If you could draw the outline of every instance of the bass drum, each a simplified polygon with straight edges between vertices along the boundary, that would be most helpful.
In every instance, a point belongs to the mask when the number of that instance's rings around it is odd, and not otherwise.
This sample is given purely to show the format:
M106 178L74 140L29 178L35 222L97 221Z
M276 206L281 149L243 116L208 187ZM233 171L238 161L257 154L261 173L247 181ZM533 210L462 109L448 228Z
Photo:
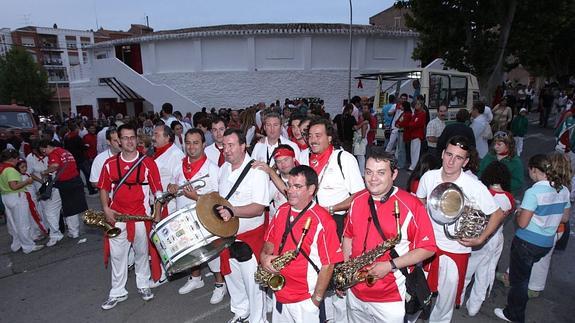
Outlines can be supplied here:
M218 256L221 251L232 244L235 240L235 236L227 237L220 237L213 234L205 228L198 219L195 206L187 206L171 214L166 218L159 222L150 232L150 238L156 247L160 256L165 271L170 275L183 271L211 260Z

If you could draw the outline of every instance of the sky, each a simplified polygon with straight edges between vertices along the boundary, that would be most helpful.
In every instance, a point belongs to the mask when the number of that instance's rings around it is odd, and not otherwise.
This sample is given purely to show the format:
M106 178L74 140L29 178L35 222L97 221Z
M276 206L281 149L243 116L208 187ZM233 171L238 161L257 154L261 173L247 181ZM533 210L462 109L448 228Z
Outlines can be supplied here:
M156 31L192 27L226 24L267 23L292 23L296 22L319 23L349 23L349 0L163 0L6 0L2 0L0 15L0 28L6 27L14 29L29 25L51 27L55 23L61 28L83 30L95 30L99 27L116 30L128 30L131 24L146 24L146 16L148 16L150 26ZM369 18L393 5L394 0L352 0L354 24L369 24Z

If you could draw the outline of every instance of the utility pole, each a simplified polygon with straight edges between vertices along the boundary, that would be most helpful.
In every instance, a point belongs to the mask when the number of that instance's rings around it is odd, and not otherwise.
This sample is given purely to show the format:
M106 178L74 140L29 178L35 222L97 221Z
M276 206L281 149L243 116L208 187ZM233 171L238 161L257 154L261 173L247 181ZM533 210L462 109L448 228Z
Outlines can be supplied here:
M352 59L352 24L353 20L352 15L352 0L349 0L350 15L349 32L349 58L348 79L348 102L351 102L351 79Z

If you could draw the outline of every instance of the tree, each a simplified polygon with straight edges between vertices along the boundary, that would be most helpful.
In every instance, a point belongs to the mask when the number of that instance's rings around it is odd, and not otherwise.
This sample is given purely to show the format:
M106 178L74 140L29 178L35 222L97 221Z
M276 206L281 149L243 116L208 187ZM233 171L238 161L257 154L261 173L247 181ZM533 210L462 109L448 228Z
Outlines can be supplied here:
M14 102L32 107L37 111L43 110L44 106L52 95L52 91L48 84L48 77L46 71L38 64L33 59L31 55L24 49L20 47L14 46L4 57L0 57L0 104L10 104Z
M412 0L408 1L397 1L396 6L407 7L411 8L411 14L406 17L407 25L419 32L419 40L412 57L421 60L424 65L436 58L440 57L444 60L447 67L471 73L477 76L480 86L481 93L490 101L492 95L502 80L505 59L508 55L507 47L518 2L517 0Z

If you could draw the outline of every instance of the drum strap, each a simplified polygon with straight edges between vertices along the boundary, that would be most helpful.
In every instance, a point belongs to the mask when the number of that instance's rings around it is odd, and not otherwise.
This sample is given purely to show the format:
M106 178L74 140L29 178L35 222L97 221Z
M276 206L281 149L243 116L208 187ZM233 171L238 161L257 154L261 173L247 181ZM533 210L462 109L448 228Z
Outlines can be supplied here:
M237 180L234 184L230 191L228 193L225 198L227 201L233 195L247 174L251 168L251 167L254 162L254 161L252 158L244 168L242 171L242 172Z

